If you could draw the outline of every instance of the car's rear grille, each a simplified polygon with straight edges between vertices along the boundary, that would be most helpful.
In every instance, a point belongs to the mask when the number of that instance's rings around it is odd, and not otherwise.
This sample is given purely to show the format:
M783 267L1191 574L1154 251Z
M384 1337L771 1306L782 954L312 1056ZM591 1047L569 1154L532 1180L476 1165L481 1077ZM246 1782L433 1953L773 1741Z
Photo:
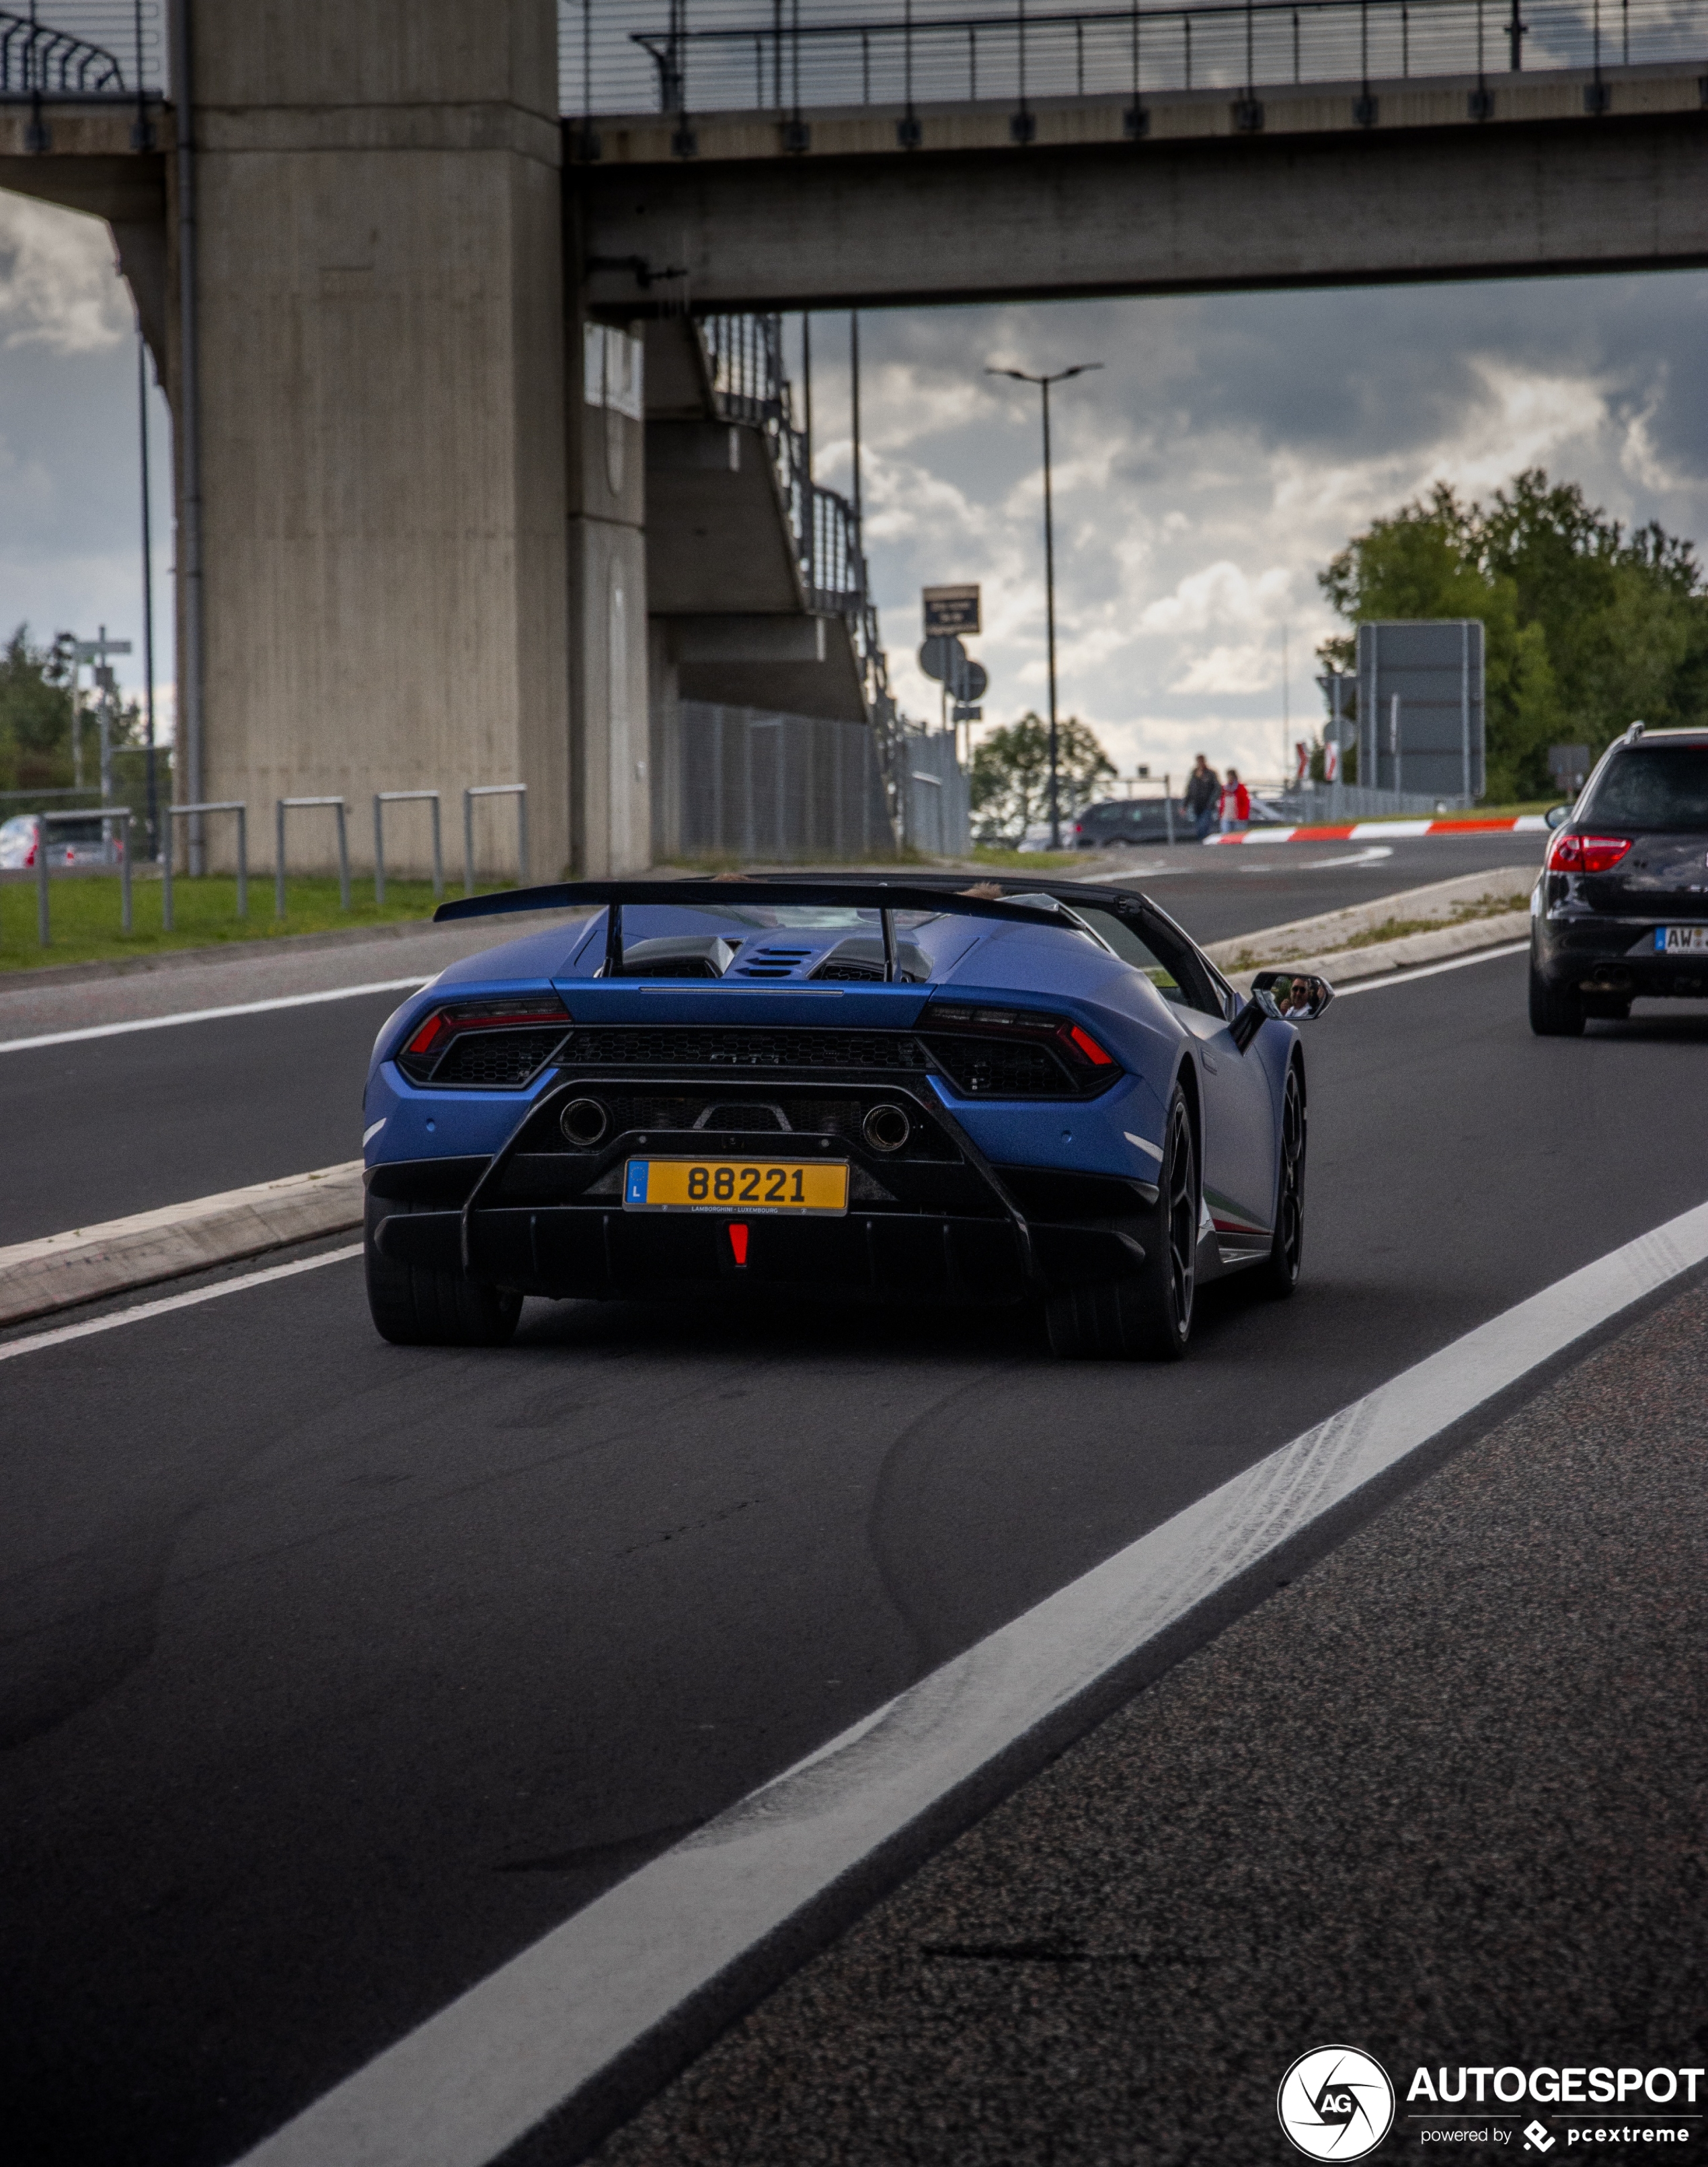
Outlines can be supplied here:
M460 1032L431 1073L431 1082L434 1088L514 1088L526 1083L546 1062L564 1034L559 1025L542 1029Z
M995 1098L1078 1097L1085 1089L1046 1046L1033 1044L994 1042L989 1039L933 1035L928 1042L931 1051L958 1089L965 1094ZM1116 1070L1106 1070L1094 1078L1097 1087L1113 1080Z
M859 1136L865 1108L855 1099L783 1098L746 1103L718 1098L714 1091L683 1096L600 1091L600 1100L608 1110L612 1133L694 1131L701 1123L712 1132L831 1135L843 1138Z
M928 1065L919 1041L909 1033L836 1030L614 1025L575 1029L563 1046L558 1065L581 1069L594 1066L715 1068L745 1072L812 1069L923 1072Z

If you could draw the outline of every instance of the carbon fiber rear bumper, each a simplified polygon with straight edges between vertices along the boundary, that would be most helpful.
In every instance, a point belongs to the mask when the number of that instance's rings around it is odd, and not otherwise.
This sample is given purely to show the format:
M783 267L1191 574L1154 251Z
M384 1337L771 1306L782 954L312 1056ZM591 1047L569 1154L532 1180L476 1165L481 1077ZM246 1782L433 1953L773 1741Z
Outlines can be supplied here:
M482 1208L462 1211L395 1208L378 1219L376 1238L382 1254L395 1263L436 1271L467 1272L478 1280L550 1298L616 1299L676 1294L777 1294L785 1289L868 1300L986 1304L1022 1301L1055 1289L1129 1276L1144 1264L1144 1249L1130 1235L1112 1229L907 1212L859 1212L816 1221L762 1216L748 1218L746 1262L738 1264L728 1231L734 1214L645 1213L580 1206Z

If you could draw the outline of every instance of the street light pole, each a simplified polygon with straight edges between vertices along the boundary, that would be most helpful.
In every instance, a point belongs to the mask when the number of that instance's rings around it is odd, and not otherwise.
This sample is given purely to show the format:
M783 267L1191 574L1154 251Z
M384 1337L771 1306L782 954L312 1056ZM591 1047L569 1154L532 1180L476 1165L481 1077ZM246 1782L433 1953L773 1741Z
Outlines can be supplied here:
M1048 374L1036 375L1016 369L989 368L984 372L1038 385L1041 389L1045 557L1046 562L1046 618L1049 706L1050 819L1051 850L1060 849L1059 766L1059 738L1054 593L1053 510L1050 398L1051 385L1103 367L1101 363L1079 364Z

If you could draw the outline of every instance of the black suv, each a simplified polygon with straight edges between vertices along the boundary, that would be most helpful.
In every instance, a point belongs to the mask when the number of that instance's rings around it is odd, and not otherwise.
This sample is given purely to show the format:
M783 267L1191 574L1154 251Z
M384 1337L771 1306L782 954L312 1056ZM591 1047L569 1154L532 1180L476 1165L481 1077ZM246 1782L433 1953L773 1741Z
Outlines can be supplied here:
M1624 1019L1636 997L1708 998L1708 729L1646 732L1639 723L1604 755L1574 806L1557 808L1547 816L1555 830L1533 898L1529 1009L1531 1029L1540 1036L1577 1036L1588 1018Z

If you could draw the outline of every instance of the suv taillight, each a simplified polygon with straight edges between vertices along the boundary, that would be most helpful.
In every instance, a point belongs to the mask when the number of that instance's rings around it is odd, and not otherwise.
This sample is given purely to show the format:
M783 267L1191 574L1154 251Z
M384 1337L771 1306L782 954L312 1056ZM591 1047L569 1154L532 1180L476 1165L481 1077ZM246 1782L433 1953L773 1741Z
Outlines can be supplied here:
M1632 848L1631 839L1582 835L1563 832L1557 834L1549 846L1545 869L1550 872L1597 874L1612 870Z

